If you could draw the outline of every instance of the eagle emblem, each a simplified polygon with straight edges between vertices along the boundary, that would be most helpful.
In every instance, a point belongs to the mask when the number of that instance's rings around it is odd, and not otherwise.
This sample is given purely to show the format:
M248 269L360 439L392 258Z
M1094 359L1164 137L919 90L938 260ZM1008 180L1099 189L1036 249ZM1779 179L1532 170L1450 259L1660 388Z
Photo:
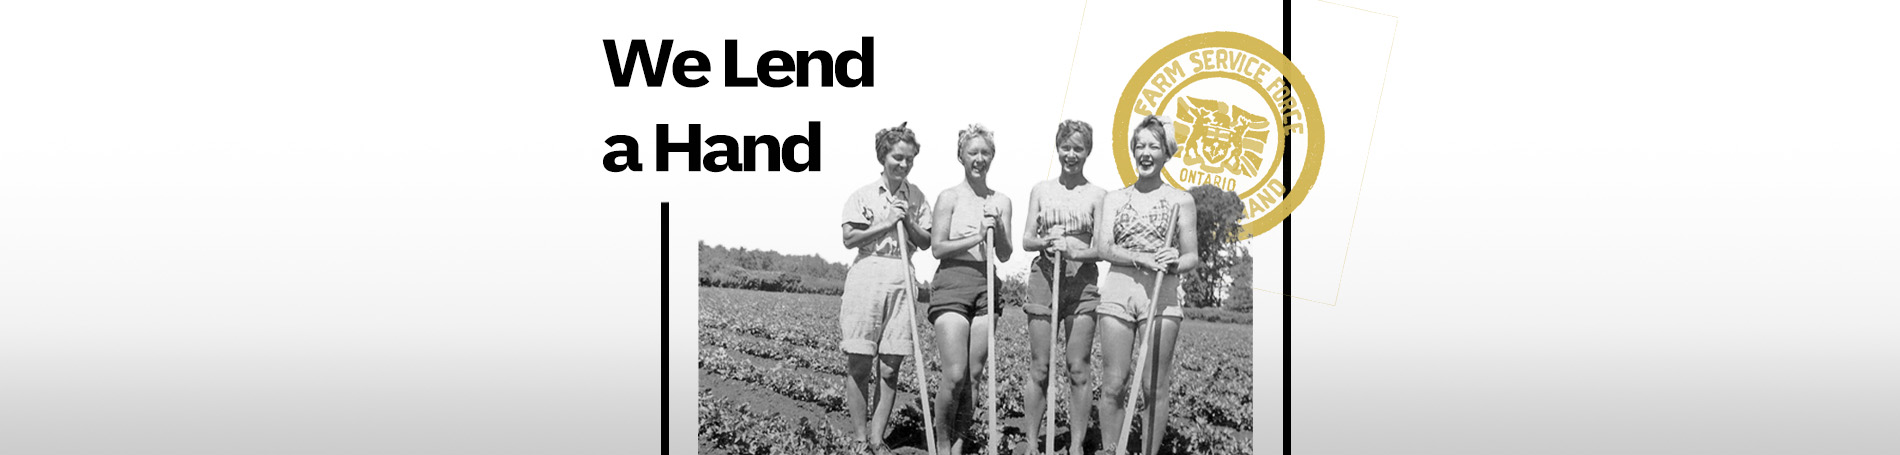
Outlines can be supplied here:
M1251 177L1258 175L1264 159L1263 155L1275 125L1269 118L1256 115L1221 101L1182 96L1177 99L1175 128L1178 137L1185 130L1185 137L1180 154L1182 165L1197 166L1202 172L1223 173Z

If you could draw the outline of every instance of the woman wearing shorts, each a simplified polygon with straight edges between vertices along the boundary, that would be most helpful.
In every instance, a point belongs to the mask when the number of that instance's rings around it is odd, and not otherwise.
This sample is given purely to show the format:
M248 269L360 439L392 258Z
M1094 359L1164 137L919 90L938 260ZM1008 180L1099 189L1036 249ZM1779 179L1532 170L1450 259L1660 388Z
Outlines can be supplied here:
M973 125L959 133L957 158L963 168L963 183L942 192L937 201L933 225L944 227L931 231L931 251L941 263L933 278L930 296L929 317L935 328L942 372L942 391L936 395L935 411L940 451L950 454L959 449L970 423L965 419L973 405L969 399L972 372L981 369L987 356L989 331L993 329L988 313L988 283L985 274L987 252L983 234L986 228L995 228L991 244L1000 260L1008 260L1012 250L1007 229L1011 218L1011 200L987 185L987 175L995 156L992 132L980 125Z
M847 355L847 383L846 404L858 444L877 453L891 453L883 441L896 386L897 374L905 355L912 353L912 330L902 312L914 310L914 297L908 294L910 279L907 251L902 251L897 235L904 235L913 249L930 243L932 218L922 190L907 181L918 147L913 133L902 125L877 132L874 146L882 171L879 178L854 192L845 202L842 214L843 245L859 250L845 279L839 321L842 334L841 347ZM866 402L873 399L870 391L875 390L875 410L866 421Z
M1025 392L1027 413L1022 428L1026 431L1029 443L1019 446L1018 453L1031 453L1042 437L1039 421L1044 415L1050 372L1051 330L1062 330L1071 396L1068 411L1070 429L1069 453L1079 454L1089 421L1092 373L1089 363L1096 323L1094 311L1101 298L1096 288L1098 273L1092 250L1096 212L1107 191L1089 182L1083 174L1084 166L1092 150L1092 128L1085 122L1066 120L1059 125L1055 138L1056 155L1061 165L1061 174L1055 179L1039 183L1032 188L1028 208L1031 217L1025 224L1024 250L1042 253L1033 261L1028 282L1029 298L1024 304L1032 357L1028 387ZM1052 316L1051 306L1052 279L1061 276L1059 311ZM1058 275L1054 256L1058 253L1063 261ZM1052 328L1052 319L1060 323Z
M1118 453L1121 448L1110 448L1119 437L1133 353L1140 330L1159 320L1160 337L1148 353L1151 370L1140 373L1153 375L1142 381L1145 386L1139 393L1153 404L1146 410L1143 441L1145 454L1157 452L1167 413L1166 400L1153 401L1153 390L1167 391L1171 384L1172 353L1182 316L1178 301L1178 274L1199 267L1194 197L1162 181L1165 165L1178 148L1172 137L1172 121L1151 115L1142 120L1131 135L1129 152L1139 179L1134 184L1106 195L1097 211L1100 216L1095 223L1095 252L1100 259L1112 264L1101 285L1102 298L1097 308L1097 328L1104 354L1103 389L1098 407L1105 449ZM1160 284L1158 305L1150 305L1158 271L1168 272Z

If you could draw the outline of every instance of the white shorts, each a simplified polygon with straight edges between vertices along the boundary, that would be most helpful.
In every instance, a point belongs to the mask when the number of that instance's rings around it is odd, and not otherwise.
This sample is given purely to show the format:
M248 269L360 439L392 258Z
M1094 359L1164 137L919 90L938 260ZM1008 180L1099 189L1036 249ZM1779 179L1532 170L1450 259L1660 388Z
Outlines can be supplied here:
M912 327L904 327L912 316L902 313L915 310L914 301L907 293L909 275L902 259L879 256L865 256L858 259L849 269L841 298L839 325L842 336L840 346L848 354L908 355L912 353Z
M1154 291L1156 273L1142 270L1130 266L1116 265L1111 267L1105 276L1100 287L1101 301L1095 310L1098 316L1114 317L1131 322L1141 322L1152 316L1150 298ZM1180 319L1184 315L1178 303L1179 287L1179 275L1169 274L1162 280L1159 298L1160 316Z

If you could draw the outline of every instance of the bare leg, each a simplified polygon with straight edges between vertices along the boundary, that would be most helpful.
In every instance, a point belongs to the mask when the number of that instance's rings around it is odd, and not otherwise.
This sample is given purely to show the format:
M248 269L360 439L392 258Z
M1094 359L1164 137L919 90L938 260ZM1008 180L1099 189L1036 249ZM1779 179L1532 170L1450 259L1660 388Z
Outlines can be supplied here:
M1145 453L1152 455L1159 452L1169 418L1169 408L1172 380L1173 354L1180 327L1180 321L1172 317L1159 318L1160 335L1156 350L1151 352L1154 358L1151 383L1154 387L1148 390L1151 405L1149 415L1144 416L1144 437Z
M970 336L970 321L963 315L951 311L939 315L933 320L942 375L939 392L936 396L934 415L939 427L930 431L937 431L940 452L947 455L953 453L953 438L961 436L963 424L958 418L970 380L969 376L968 347Z
M877 364L878 387L877 400L869 424L867 442L873 446L883 445L886 436L889 417L895 400L895 391L898 381L898 373L905 357L901 355L879 355Z
M971 322L968 353L969 357L969 376L971 380L971 385L965 389L971 394L971 399L966 403L970 406L977 406L974 392L976 383L975 379L980 376L987 381L987 362L989 356L988 347L990 331L993 329L991 319L988 315L974 317ZM984 393L994 393L994 391L985 389ZM974 416L974 412L969 414Z
M1065 326L1068 331L1066 338L1067 347L1066 351L1068 377L1071 385L1069 406L1070 454L1081 454L1083 441L1090 426L1089 408L1092 377L1090 353L1095 341L1096 319L1088 315L1072 316Z
M1018 447L1018 453L1033 453L1035 446L1042 444L1041 433L1043 426L1040 422L1045 413L1045 391L1049 383L1049 337L1051 333L1051 324L1048 318L1031 316L1027 324L1032 356L1027 387L1024 391L1026 413L1020 426L1025 430L1028 442Z
M847 370L848 376L845 400L856 439L861 442L867 440L866 421L866 404L871 383L873 366L873 357L869 355L847 353Z
M1136 327L1133 323L1115 317L1103 316L1097 318L1097 332L1103 351L1103 372L1101 396L1097 406L1101 429L1102 451L1111 454L1121 453L1125 449L1114 447L1121 431L1120 426L1124 403L1127 397L1126 389L1134 346Z

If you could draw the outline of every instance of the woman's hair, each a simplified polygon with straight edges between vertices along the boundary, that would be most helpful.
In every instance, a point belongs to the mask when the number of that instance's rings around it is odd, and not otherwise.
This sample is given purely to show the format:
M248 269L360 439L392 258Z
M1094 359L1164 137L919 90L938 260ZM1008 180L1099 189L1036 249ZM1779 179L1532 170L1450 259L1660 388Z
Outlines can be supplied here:
M981 125L982 124L973 124L958 133L958 151L960 152L969 145L972 139L981 139L990 147L992 151L995 151L995 145L993 141L993 131Z
M1088 123L1072 119L1060 122L1056 135L1056 145L1058 147L1073 134L1081 134L1081 144L1086 151L1092 151L1092 140L1093 132L1092 128Z
M1178 145L1174 143L1172 131L1172 121L1155 115L1148 115L1133 130L1129 143L1129 149L1132 154L1135 139L1141 131L1153 129L1155 138L1160 141L1169 158L1176 153Z
M881 130L876 133L875 140L875 149L878 162L881 166L890 152L898 143L909 144L915 150L920 150L913 131L907 128L907 122L903 122L898 126Z

